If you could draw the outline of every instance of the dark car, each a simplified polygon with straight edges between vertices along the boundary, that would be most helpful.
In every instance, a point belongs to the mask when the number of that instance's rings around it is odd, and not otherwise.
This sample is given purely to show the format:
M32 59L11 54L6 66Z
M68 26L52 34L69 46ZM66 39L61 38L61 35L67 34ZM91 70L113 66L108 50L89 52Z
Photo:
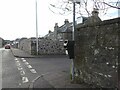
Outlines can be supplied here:
M5 44L5 49L11 49L11 47L8 43L6 46Z

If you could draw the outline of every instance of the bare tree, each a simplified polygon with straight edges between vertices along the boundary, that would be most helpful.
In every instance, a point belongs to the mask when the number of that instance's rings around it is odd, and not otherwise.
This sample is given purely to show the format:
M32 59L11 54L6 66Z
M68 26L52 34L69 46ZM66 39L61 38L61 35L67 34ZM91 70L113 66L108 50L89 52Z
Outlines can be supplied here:
M49 9L54 13L62 15L69 14L72 12L72 3L67 1L68 0L56 0L56 2L54 2L50 3Z
M81 2L77 3L76 4L76 13L81 15L81 16L85 15L89 16L91 15L91 11L93 10L93 8L99 9L98 10L101 12L99 13L106 14L108 9L111 8L113 8L120 9L120 1L118 0L114 0L114 3L113 0L78 0ZM72 6L72 2L69 0L56 0L56 2L52 3L54 2L50 2L49 7L50 10L54 13L60 14L62 15L66 15L71 14L73 10ZM51 1L53 0L49 0Z

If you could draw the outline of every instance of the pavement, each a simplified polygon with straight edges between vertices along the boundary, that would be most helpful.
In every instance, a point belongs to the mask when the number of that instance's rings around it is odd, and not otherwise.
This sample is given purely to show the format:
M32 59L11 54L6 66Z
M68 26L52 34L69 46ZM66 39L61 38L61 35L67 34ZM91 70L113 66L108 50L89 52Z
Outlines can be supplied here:
M88 85L84 84L86 83L81 84L71 83L70 77L70 73L65 71L61 72L57 72L53 74L48 74L42 75L38 77L35 78L37 79L35 79L31 82L30 87L29 85L30 90L35 90L35 88L88 88ZM45 55L47 56L37 56L31 55L24 51L18 49L12 48L11 49L11 50L14 56L17 57L31 58L35 58L38 57L36 58L40 57L38 58L45 57L47 58L52 57L49 55L50 56ZM65 55L61 57L63 58L67 56L65 56ZM59 56L54 56L56 55L52 56L53 57L57 57Z
M69 57L66 55L32 55L22 50L14 48L11 48L11 50L14 56L20 58L51 58L49 57L58 58L58 57L62 58Z
M20 57L27 58L33 58L37 56L31 55L28 53L22 50L14 48L11 48L11 50L13 54L15 57L19 57L20 59Z

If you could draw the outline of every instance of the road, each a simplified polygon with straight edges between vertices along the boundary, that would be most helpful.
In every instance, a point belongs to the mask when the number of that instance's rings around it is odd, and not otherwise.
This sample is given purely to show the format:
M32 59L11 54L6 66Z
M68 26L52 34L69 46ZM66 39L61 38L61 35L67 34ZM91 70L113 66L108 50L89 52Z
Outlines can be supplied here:
M2 75L2 88L27 88L31 86L33 84L30 82L34 82L35 84L35 79L37 82L37 78L41 78L41 81L38 82L42 82L41 84L39 83L39 87L57 87L55 88L62 87L63 83L67 83L62 81L64 80L61 79L66 79L61 77L67 75L68 75L67 77L69 78L69 74L70 64L71 63L69 59L68 58L60 57L52 57L30 58L18 58L13 55L10 49L0 49L0 54L1 56L0 63L2 67L2 72L0 72L0 75ZM56 84L58 77L60 82L61 81L58 86L58 84L57 82ZM61 82L61 86L60 85ZM38 87L37 85L36 87Z

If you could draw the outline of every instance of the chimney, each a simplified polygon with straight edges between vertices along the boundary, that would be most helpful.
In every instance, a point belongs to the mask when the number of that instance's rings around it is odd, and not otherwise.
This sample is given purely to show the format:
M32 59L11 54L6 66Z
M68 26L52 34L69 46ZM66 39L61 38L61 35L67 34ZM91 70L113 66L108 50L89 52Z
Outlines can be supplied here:
M55 23L54 30L54 39L57 40L58 29L59 29L58 23Z
M54 28L58 27L58 23L55 23L55 24Z
M92 16L91 17L87 17L89 18L85 21L85 24L89 24L92 23L92 24L97 22L101 22L101 20L98 15L99 13L97 8L94 8L92 12Z
M50 29L48 33L50 34L52 31Z
M97 8L94 8L92 12L92 16L98 16L99 13Z
M65 19L64 24L65 24L69 23L68 19Z

